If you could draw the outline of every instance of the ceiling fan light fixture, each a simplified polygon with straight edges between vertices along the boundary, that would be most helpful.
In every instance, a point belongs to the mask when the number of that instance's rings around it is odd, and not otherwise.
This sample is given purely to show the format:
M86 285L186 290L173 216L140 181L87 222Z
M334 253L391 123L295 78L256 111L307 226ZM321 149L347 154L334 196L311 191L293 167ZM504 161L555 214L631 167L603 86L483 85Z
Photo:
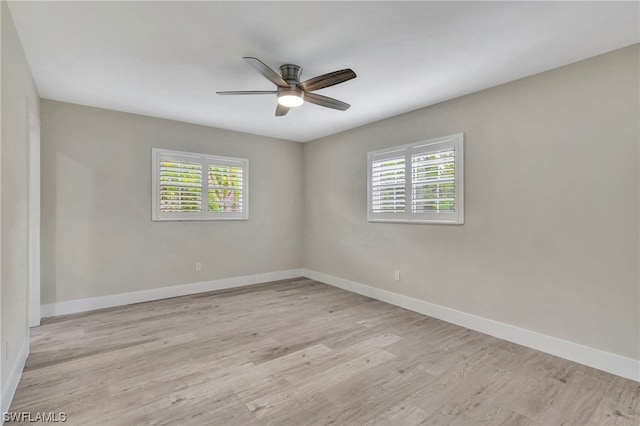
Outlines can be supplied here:
M304 93L300 91L292 90L285 90L279 92L277 101L280 105L291 108L301 106L304 102Z

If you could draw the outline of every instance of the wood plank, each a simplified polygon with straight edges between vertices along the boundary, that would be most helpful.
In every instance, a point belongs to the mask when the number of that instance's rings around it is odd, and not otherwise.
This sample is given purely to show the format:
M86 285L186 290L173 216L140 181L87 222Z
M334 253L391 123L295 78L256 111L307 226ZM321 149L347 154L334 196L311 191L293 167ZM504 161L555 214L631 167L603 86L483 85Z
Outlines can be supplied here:
M403 425L432 424L469 425L640 424L640 384L546 354L310 280L299 278L46 319L32 331L32 347L10 411L66 412L68 425L203 425Z

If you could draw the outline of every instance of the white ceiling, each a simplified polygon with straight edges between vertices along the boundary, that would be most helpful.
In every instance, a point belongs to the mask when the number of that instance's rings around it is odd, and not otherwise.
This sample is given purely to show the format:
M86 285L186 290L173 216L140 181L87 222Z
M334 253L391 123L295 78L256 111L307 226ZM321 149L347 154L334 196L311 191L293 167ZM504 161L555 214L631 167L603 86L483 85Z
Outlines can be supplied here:
M307 141L450 99L639 42L639 2L177 2L47 2L10 2L10 7L41 97L298 141ZM317 92L352 104L346 113L306 103L283 117L275 117L276 96L217 96L216 90L274 90L274 86L243 61L242 56L255 56L276 70L283 63L299 64L303 69L302 80L343 68L353 68L359 78Z

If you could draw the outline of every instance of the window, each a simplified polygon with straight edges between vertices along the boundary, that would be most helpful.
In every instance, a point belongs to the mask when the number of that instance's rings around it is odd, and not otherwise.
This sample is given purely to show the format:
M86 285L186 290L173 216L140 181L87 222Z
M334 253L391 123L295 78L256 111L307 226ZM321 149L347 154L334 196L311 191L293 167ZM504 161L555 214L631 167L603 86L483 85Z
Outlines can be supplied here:
M368 221L379 222L406 222L427 223L464 224L463 185L463 133L368 153Z
M152 191L152 221L172 220L248 220L248 160L244 159L209 155L152 148Z

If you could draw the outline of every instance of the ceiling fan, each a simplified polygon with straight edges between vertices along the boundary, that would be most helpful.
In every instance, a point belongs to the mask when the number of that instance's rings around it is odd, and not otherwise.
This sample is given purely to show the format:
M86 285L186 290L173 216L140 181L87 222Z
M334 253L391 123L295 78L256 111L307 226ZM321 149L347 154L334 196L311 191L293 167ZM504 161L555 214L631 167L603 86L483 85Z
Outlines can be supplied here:
M276 94L278 103L275 114L277 116L285 116L291 108L302 105L306 101L321 106L343 111L347 110L351 105L336 99L310 92L348 81L356 77L352 69L345 69L328 73L300 82L302 70L300 66L292 64L283 64L280 69L282 76L255 57L244 57L243 59L263 76L277 86L277 90L271 91L228 91L216 92L220 95L249 95Z

